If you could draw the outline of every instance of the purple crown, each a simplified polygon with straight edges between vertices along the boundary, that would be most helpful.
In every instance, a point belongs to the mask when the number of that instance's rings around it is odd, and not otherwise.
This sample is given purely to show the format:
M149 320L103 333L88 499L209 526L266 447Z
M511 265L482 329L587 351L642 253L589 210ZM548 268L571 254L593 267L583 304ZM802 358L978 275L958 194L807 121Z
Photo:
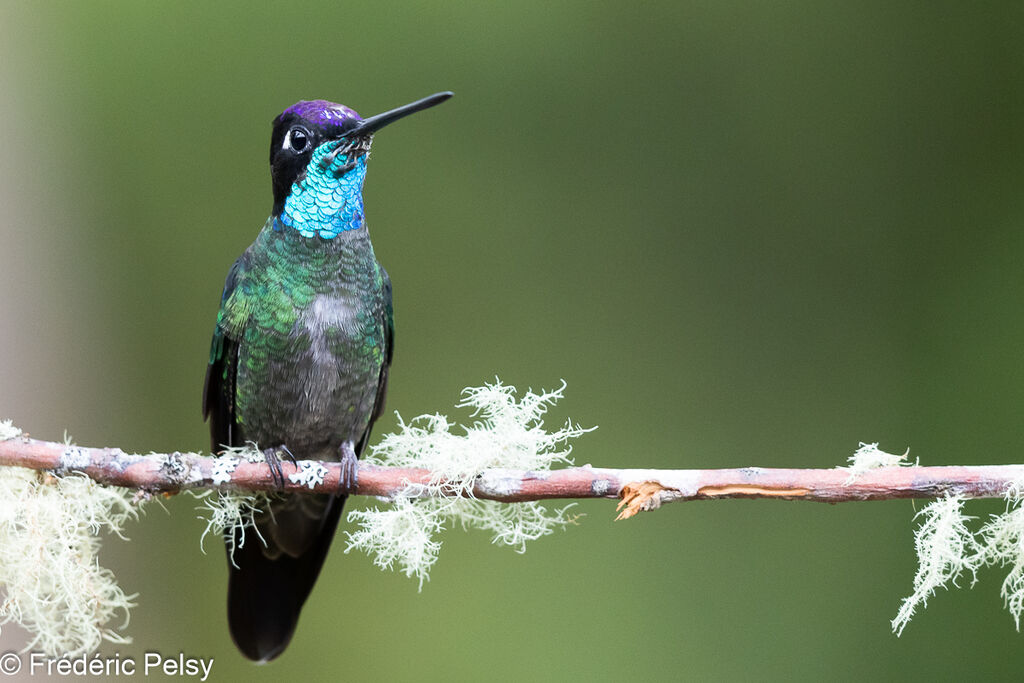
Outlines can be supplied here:
M322 126L344 126L348 122L362 120L358 113L347 106L324 100L313 100L311 101L300 101L285 110L284 114L295 114L315 125Z

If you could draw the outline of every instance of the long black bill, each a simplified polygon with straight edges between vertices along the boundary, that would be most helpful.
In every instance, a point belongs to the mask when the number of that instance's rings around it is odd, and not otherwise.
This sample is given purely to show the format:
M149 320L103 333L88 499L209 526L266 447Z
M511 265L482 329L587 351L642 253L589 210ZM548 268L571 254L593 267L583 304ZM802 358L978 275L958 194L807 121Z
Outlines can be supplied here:
M345 133L345 137L368 136L387 125L404 117L434 106L452 97L454 93L449 91L437 93L398 108L364 119L353 128Z

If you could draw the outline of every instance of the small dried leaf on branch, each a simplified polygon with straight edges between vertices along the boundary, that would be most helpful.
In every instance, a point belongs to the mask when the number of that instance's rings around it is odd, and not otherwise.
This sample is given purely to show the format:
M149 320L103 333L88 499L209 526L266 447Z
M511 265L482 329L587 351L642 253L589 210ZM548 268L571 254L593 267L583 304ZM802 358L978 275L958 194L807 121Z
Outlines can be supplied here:
M677 490L668 488L656 481L649 480L641 482L631 482L624 485L621 490L619 502L615 510L621 510L615 521L627 519L642 511L647 511L659 508L666 493L679 495Z

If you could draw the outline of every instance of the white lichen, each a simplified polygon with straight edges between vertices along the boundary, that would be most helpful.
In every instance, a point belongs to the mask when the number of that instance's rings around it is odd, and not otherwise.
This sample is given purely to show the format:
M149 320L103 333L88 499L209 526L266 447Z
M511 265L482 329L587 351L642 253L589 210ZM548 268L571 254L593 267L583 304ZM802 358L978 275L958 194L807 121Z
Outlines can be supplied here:
M94 651L104 640L119 643L130 641L117 631L127 625L133 597L125 594L110 571L97 563L102 532L121 535L125 522L138 516L131 502L131 492L120 488L102 486L82 475L56 476L16 467L2 467L0 471L0 579L5 595L0 610L1 623L16 622L33 635L25 650L39 650L51 655L75 655ZM121 626L110 624L117 616L124 617Z
M510 547L520 554L525 552L527 542L539 539L568 524L574 523L576 517L565 514L574 504L552 510L537 502L502 504L493 501L474 499L459 500L460 506L456 519L465 528L478 528L492 533L492 543Z
M861 442L853 455L848 458L849 465L842 468L847 470L850 474L845 483L851 484L858 476L872 469L897 466L916 466L918 462L908 462L909 449L902 455L888 453L879 449L877 443L867 443Z
M549 407L562 397L566 384L553 391L537 393L528 390L520 400L515 400L516 388L497 382L463 390L463 398L455 407L472 409L472 417L480 417L471 426L461 426L462 434L452 433L453 423L440 414L419 416L406 424L399 415L399 431L383 437L366 458L367 463L400 467L427 468L434 474L434 483L442 480L461 481L467 488L472 488L472 479L483 470L495 468L536 470L543 471L558 463L570 464L571 447L557 448L569 440L590 431L568 422L561 429L551 432L545 431L542 420Z
M273 494L266 492L251 492L231 490L187 491L201 502L198 518L206 523L200 538L200 548L205 554L205 538L211 534L222 537L227 546L229 559L234 565L234 554L237 548L244 546L250 530L255 533L259 542L266 544L256 526L256 520L269 510L269 501ZM211 482L215 485L222 485L230 481L233 473L241 462L265 462L265 456L254 441L241 446L224 448L219 456L214 457L211 469Z
M1024 480L1010 485L1004 496L1008 505L1003 513L992 515L984 526L975 533L966 524L974 518L963 514L964 497L953 495L938 499L925 506L915 517L922 520L914 535L918 566L914 579L912 594L903 600L896 616L891 623L893 630L899 637L919 606L924 607L937 589L958 586L958 580L968 571L972 576L971 585L977 582L977 570L983 566L994 565L1010 568L1001 586L1001 596L1019 631L1024 605ZM861 443L856 453L849 459L850 483L859 475L873 468L918 465L907 461L909 450L901 456L880 451L877 443Z
M211 466L211 480L214 486L218 486L228 482L237 466L241 461L240 459L229 455L222 455L213 458Z
M322 484L328 473L328 469L319 462L303 460L299 462L299 470L287 476L291 482L306 486L310 489L314 488L318 485Z
M383 569L393 569L396 563L408 577L418 576L421 587L436 559L442 544L433 537L445 528L445 516L441 510L449 501L441 499L416 500L402 495L391 501L390 507L382 509L374 508L349 512L348 520L359 525L360 529L354 532L346 532L348 540L346 552L356 549L361 550L372 556L375 565Z
M0 441L16 438L22 434L23 431L13 425L12 420L0 420Z
M891 623L893 631L899 636L919 605L924 606L937 589L951 583L956 586L959 579L965 571L976 572L982 548L966 525L966 521L971 518L962 514L964 499L959 496L950 496L935 500L923 508L915 517L923 520L913 536L919 565L913 581L913 593L904 599L896 616Z
M246 445L227 448L224 451L225 454L233 455L242 458L251 463L262 463L266 462L266 456L260 449L256 442L250 441L245 444Z
M1007 508L1004 513L992 516L987 524L979 531L978 536L983 549L979 555L979 564L1009 566L1009 571L1001 586L1001 594L1005 606L1013 617L1018 631L1020 630L1020 618L1024 608L1024 508L1021 504L1024 499L1024 483L1018 482L1010 487L1006 494Z
M536 501L510 504L476 499L471 495L477 478L483 471L498 468L544 472L556 464L571 464L569 440L590 431L570 422L552 433L544 429L542 420L549 407L561 398L566 384L553 391L535 393L529 390L517 401L515 387L495 383L465 390L458 407L471 409L476 421L453 434L454 424L443 415L423 415L407 423L399 417L399 431L384 437L366 459L368 463L386 466L429 469L433 475L426 486L411 486L392 500L389 508L350 511L347 519L361 528L348 534L347 552L358 549L373 556L375 564L385 569L397 566L408 576L417 578L421 588L438 556L441 543L434 537L453 524L483 529L491 533L493 542L524 551L526 542L548 534L572 521L563 510L551 510Z
M269 509L270 498L273 494L264 492L222 491L207 490L203 491L189 491L201 502L199 519L207 523L200 538L200 548L205 553L204 541L210 533L222 537L227 545L229 558L234 564L234 555L236 548L244 546L250 530L256 533L259 541L265 544L256 527L256 520Z

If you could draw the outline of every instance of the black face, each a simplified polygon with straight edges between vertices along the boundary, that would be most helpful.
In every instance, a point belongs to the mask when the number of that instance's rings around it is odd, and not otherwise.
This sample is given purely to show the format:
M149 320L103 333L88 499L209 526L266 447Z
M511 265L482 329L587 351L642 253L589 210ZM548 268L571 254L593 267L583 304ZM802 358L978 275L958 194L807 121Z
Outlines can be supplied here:
M293 184L304 174L313 150L324 141L338 138L341 131L334 127L329 131L312 123L296 114L286 112L274 120L270 152L270 160L274 199L273 215L279 215L283 210L284 204Z
M452 96L451 92L442 92L366 119L361 119L356 112L345 106L323 100L301 101L286 110L274 120L270 154L274 201L273 215L280 215L293 184L303 178L313 151L324 142L345 138L330 155L346 154L349 158L368 152L372 135L381 128L408 115L436 105ZM342 172L350 166L342 166Z

